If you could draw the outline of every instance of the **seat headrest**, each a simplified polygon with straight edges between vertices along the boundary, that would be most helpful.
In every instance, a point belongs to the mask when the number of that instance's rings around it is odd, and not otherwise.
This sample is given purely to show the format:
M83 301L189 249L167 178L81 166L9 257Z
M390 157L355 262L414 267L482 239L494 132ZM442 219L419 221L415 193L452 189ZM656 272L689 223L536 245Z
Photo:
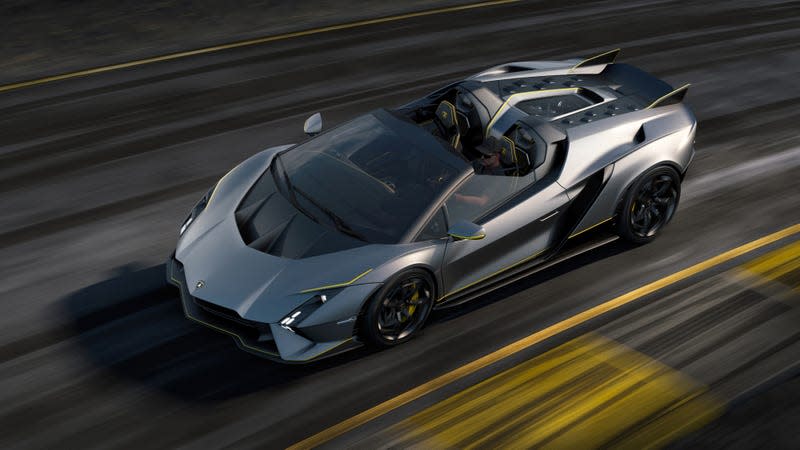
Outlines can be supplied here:
M499 141L500 149L500 157L501 161L504 165L508 167L512 167L517 165L517 155L514 143L512 140L505 136L503 136Z
M456 108L453 104L445 100L440 103L436 109L436 113L437 119L441 122L444 127L448 129L452 129L457 126Z

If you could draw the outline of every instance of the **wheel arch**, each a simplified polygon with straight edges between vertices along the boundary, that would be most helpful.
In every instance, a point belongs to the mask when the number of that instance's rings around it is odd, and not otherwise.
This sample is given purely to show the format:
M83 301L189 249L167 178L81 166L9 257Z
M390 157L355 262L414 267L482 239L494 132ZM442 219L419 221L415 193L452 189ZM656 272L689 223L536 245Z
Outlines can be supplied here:
M623 157L613 163L613 170L608 180L603 186L601 191L581 221L576 227L576 230L585 230L605 222L611 221L617 214L620 203L629 190L642 175L656 167L667 166L676 171L679 176L682 174L680 158L673 158L671 155L644 150L654 147L645 147Z
M674 216L680 197L681 173L674 165L664 163L656 164L639 174L623 192L618 202L615 217L615 226L616 234L622 239L635 245L646 244L656 238L662 228L667 225ZM631 218L636 204L634 198L639 195L637 191L649 180L653 180L657 177L662 177L667 174L673 180L674 186L673 201L663 203L665 210L658 210L656 225L651 225L651 218L647 222L647 232L643 235L641 231L636 231ZM649 201L645 207L652 208ZM631 205L629 210L627 205Z
M673 161L665 160L652 165L646 169L642 171L635 177L628 181L628 182L624 189L620 191L615 202L614 216L618 216L621 206L630 190L639 180L648 173L660 167L668 167L674 170L682 182L683 178L683 173L679 165Z
M367 308L369 304L373 299L382 289L384 285L397 275L413 270L420 270L425 272L432 278L434 291L433 293L434 305L438 294L442 289L442 281L440 276L437 276L437 272L433 267L428 264L420 262L416 262L403 267L402 269L396 271L382 283L369 295L365 297L360 306L355 325L353 328L353 336L358 338L361 331L362 322Z

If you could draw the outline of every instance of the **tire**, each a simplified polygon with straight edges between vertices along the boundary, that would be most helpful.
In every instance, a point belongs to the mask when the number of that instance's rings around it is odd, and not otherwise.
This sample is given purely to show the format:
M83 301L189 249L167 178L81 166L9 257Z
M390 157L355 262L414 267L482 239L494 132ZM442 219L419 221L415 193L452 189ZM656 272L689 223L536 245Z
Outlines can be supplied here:
M649 170L639 177L627 192L621 204L616 226L618 235L623 239L634 244L644 244L652 241L671 220L677 208L680 197L681 179L677 171L668 166L659 166Z
M359 328L359 332L367 345L380 348L391 347L405 342L413 337L422 328L432 309L435 297L435 284L432 276L426 271L419 269L411 269L397 274L391 279L372 297L367 305Z

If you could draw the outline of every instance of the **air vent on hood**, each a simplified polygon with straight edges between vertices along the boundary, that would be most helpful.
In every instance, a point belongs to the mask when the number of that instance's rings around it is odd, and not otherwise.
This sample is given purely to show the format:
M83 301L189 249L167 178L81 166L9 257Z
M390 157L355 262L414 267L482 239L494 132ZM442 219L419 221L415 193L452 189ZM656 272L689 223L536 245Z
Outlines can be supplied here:
M360 246L365 243L337 231L332 227L317 222L293 206L278 189L270 170L267 170L251 188L238 207L235 213L236 222L243 241L250 247L275 256L296 259L330 253Z

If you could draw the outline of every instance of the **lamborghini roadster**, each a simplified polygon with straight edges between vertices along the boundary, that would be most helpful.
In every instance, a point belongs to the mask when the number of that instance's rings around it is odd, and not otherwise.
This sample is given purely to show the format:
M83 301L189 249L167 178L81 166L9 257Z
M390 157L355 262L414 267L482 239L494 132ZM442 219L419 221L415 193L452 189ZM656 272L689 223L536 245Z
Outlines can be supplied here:
M240 349L282 362L306 362L364 345L387 347L403 343L418 334L433 309L457 305L563 258L572 244L602 230L636 244L648 243L664 230L677 209L681 182L694 155L695 117L683 100L689 85L676 89L638 68L615 62L619 49L585 59L515 62L493 67L396 109L377 109L324 132L319 113L306 120L307 141L265 149L236 166L207 191L182 224L176 248L167 265L167 279L180 289L182 308L189 319L233 337Z

